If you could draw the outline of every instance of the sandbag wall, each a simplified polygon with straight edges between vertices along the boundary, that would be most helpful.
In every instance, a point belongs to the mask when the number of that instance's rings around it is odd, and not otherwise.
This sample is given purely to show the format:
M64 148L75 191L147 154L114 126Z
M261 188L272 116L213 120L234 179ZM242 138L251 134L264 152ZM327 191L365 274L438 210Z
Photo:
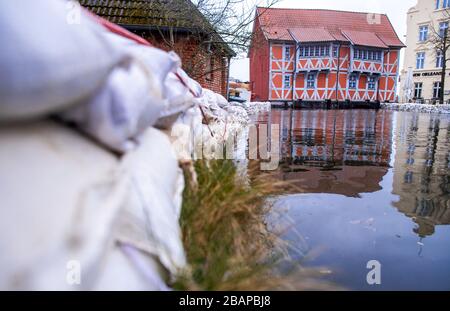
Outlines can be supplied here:
M187 126L193 135L221 144L232 129L248 122L248 115L242 107L230 106L222 96L203 89L181 69L181 60L177 55L154 48L122 29L109 27L108 23L82 11L78 24L68 24L66 0L29 1L0 1L0 37L6 43L0 51L0 290L169 290L168 285L186 265L179 224L184 178L178 164L180 160L190 160L193 149L181 154L173 145L173 128L177 125Z

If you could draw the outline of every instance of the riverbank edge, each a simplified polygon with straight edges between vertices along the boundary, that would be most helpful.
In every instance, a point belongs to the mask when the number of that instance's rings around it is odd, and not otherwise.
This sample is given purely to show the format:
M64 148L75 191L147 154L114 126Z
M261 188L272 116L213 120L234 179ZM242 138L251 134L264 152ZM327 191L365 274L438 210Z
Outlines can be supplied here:
M450 114L450 105L447 104L441 105L419 104L413 103L381 103L381 109L394 111L415 112L427 113L442 114Z

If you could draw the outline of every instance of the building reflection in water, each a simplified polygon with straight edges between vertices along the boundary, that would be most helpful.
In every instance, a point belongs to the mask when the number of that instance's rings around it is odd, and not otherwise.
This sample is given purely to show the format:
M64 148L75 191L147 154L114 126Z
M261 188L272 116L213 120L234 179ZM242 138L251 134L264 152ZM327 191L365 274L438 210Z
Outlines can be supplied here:
M280 162L279 179L291 181L306 193L329 193L340 194L351 197L358 197L360 193L381 190L380 183L383 177L388 172L391 152L391 127L392 123L391 114L383 111L377 112L373 110L273 110L269 113L259 116L257 123L262 124L280 124L281 135L280 140Z
M413 219L417 224L415 231L421 237L429 236L434 234L436 225L450 225L449 167L450 163L449 145L450 141L450 125L448 117L441 117L436 115L408 113L398 118L396 134L396 150L394 172L393 193L399 195L400 199L392 204L400 211Z
M363 193L369 193L382 190L381 181L390 169L394 170L392 189L382 189L399 197L393 206L417 223L416 233L422 237L433 235L436 225L450 225L449 189L450 143L450 124L448 118L426 114L402 113L380 110L274 110L270 112L258 115L256 124L279 124L281 132L280 139L280 166L277 174L281 180L291 181L304 193L327 193L344 195L348 197L359 197Z

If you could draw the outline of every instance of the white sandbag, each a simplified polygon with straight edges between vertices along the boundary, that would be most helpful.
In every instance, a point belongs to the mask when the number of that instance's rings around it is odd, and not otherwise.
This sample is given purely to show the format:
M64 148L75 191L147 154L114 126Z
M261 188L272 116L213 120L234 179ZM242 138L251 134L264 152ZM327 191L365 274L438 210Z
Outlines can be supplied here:
M108 254L102 264L102 272L91 289L98 291L166 291L170 290L166 284L166 280L164 278L167 274L157 258L141 252L133 247L116 243Z
M64 120L76 123L81 129L112 149L119 152L126 152L136 147L134 138L156 122L164 105L158 85L159 78L140 63L133 61L128 65L114 69L104 86L96 93L94 97L81 104L76 105L59 114ZM164 69L163 63L161 69Z
M109 289L132 290L166 290L165 282L186 264L178 225L184 180L166 136L152 127L142 135L142 143L134 152L126 156L122 163L114 156L78 133L52 121L41 121L32 123L0 126L0 207L0 290L104 290ZM77 281L77 272L78 267L80 274Z
M112 242L111 227L125 195L124 185L118 175L118 159L78 133L50 120L0 127L0 198L0 290L64 290L89 289L100 271L102 255ZM71 267L75 268L77 262L81 264L81 285L72 284L67 281Z
M224 108L229 114L231 121L243 124L248 124L250 121L247 111L243 108L239 106L238 106L229 105Z
M102 85L112 68L124 59L124 55L111 47L101 34L103 28L79 10L67 6L67 2L62 0L31 1L27 0L18 0L14 1L0 1L0 37L2 41L2 47L0 51L0 120L13 120L41 116L61 109L87 98ZM74 9L73 13L68 9ZM73 20L71 14L75 14Z
M139 148L125 155L122 165L122 170L132 185L124 204L124 208L118 219L118 230L117 239L124 244L132 246L142 252L157 257L164 267L174 276L186 263L181 237L180 227L178 221L181 210L182 194L184 187L184 178L168 136L156 129L150 127L140 138Z
M225 107L229 106L229 103L226 98L221 95L222 94L215 93L216 97L216 101L218 106L224 109Z
M227 117L228 113L218 105L218 98L216 93L212 91L207 89L203 89L202 96L195 99L198 105L202 107L205 114L209 121L225 121L226 117Z
M173 125L180 114L185 111L194 106L197 98L201 96L202 89L199 83L189 77L181 68L181 62L179 62L179 67L173 72L169 73L165 82L165 87L168 103L165 108L161 113L161 118L157 121L156 126L161 129L170 129Z

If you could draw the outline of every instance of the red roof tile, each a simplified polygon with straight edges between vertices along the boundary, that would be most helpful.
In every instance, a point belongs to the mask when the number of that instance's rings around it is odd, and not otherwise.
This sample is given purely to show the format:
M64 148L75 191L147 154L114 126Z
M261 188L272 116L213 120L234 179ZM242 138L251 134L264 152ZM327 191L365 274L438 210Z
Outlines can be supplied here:
M302 42L325 42L336 41L336 38L327 30L323 28L290 28L289 31L292 37L295 41Z
M375 34L377 33L360 31L348 30L342 30L343 35L354 45L365 46L375 47L382 48L388 48L388 46Z
M257 11L260 23L268 40L293 40L287 29L309 29L313 28L318 29L324 29L330 33L336 40L346 42L350 41L342 34L342 30L349 32L355 31L371 33L380 39L378 41L371 36L372 40L367 40L369 44L375 44L380 45L380 41L385 45L392 47L404 47L404 44L401 42L388 18L386 14L376 15L369 13L350 12L346 11L324 10L298 9L263 8L259 7ZM306 33L305 38L311 35Z

